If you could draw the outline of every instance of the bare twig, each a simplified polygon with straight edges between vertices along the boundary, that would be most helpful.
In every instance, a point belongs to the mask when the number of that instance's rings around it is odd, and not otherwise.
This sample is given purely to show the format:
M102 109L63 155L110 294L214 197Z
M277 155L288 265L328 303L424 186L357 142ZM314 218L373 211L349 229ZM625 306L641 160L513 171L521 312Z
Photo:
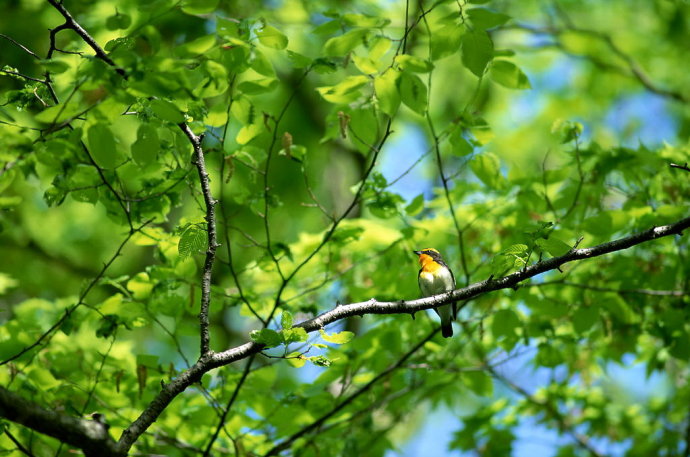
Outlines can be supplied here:
M18 42L12 38L4 34L0 34L0 37L5 39L9 41L15 45L34 58L40 60L40 57L35 53L25 46Z
M194 156L193 163L197 167L204 200L206 208L206 214L205 219L207 223L208 244L202 276L201 287L202 293L199 317L200 325L200 355L202 356L210 352L209 315L209 311L211 295L211 288L212 272L216 250L218 246L216 230L215 209L217 202L213 197L211 192L209 175L206 168L203 150L201 144L204 135L195 135L187 124L183 123L178 125L189 139L194 149Z
M122 76L126 77L125 71L116 64L81 25L75 20L66 8L62 5L62 1L54 0L47 0L65 19L65 23L61 26L55 29L53 29L55 33L68 28L74 30L82 39L95 53L97 57L105 62L109 65L115 68L115 71ZM52 34L51 41L51 49L58 50L54 45L54 34Z
M20 442L18 440L10 431L9 428L5 428L5 433L10 440L16 445L18 450L24 454L30 457L35 457L35 455Z
M684 165L674 164L676 163L671 163L668 165L672 168L675 168L684 170L688 172L690 172L690 168L686 162Z

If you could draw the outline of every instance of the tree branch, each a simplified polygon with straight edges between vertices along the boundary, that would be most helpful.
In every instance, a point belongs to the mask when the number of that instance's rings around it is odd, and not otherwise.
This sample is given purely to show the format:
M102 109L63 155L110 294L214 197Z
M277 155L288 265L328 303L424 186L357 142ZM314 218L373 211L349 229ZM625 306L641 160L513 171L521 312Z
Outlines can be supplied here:
M209 176L206 168L203 150L201 144L204 135L195 135L187 124L183 123L178 125L189 139L194 149L193 164L197 167L206 209L205 219L207 223L208 244L202 276L201 286L202 296L199 316L200 328L200 357L210 352L209 311L210 305L212 272L216 250L218 246L216 230L215 207L217 202L212 196Z
M60 440L72 446L82 449L87 457L127 455L124 453L120 454L117 450L115 441L109 436L105 425L95 421L81 419L62 414L52 410L46 409L1 386L0 387L0 415L4 418L23 425L31 429Z
M62 5L62 1L52 0L47 1L65 18L65 24L53 30L58 31L67 28L74 30L90 48L95 52L96 56L114 68L117 73L126 78L126 74L124 70L117 65L98 44L80 24L76 22L67 9Z
M303 328L308 332L318 331L327 325L352 316L363 316L367 314L413 314L418 311L435 308L455 301L466 300L493 291L515 287L522 281L548 271L556 269L568 262L587 259L626 249L659 238L677 234L690 227L690 216L670 225L655 227L633 235L588 248L573 249L564 255L540 262L507 276L497 279L490 278L463 288L437 295L409 301L380 302L374 299L364 302L341 305L314 318L300 323L294 326ZM155 420L175 397L193 383L199 381L202 375L213 369L244 359L263 350L266 346L253 342L249 342L219 353L210 353L203 356L190 369L183 372L169 383L164 385L160 392L136 420L123 433L118 443L120 449L125 452Z
M668 165L672 168L675 168L684 170L688 172L690 172L690 168L686 162L684 165L674 164L676 163L671 163Z

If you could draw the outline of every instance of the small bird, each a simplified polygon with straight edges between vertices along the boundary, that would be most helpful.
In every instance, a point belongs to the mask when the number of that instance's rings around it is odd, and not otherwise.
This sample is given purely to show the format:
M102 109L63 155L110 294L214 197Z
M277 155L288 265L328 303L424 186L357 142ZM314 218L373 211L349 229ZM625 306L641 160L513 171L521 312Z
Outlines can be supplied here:
M440 254L436 249L431 248L427 248L419 251L412 251L418 255L421 268L418 274L418 283L422 294L426 297L454 290L455 288L455 280L452 271L443 260ZM434 309L441 319L443 337L448 338L453 336L452 320L456 318L457 310L457 301Z

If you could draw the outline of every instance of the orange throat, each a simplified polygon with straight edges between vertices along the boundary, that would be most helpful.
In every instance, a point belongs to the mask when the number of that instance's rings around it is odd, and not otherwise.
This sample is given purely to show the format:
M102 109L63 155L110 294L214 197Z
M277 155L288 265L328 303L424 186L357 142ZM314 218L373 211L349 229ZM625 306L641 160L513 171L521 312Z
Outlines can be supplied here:
M429 273L433 273L437 271L442 268L442 265L434 261L432 257L426 254L421 254L419 257L419 262L421 266L421 271Z

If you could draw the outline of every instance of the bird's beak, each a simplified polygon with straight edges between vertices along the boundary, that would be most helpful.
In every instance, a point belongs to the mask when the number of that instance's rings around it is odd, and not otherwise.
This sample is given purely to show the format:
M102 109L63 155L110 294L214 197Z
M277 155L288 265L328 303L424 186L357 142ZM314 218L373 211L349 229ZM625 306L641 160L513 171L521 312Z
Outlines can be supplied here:
M417 255L421 255L423 253L420 251L413 251L413 253Z

